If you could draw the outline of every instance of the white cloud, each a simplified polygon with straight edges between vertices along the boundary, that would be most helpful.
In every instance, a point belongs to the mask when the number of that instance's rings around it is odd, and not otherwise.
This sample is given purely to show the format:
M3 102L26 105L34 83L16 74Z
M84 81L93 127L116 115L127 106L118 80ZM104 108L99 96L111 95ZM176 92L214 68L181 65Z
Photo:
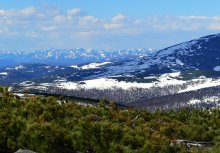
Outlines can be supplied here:
M40 34L36 32L27 32L26 35L28 37L36 38L40 36Z
M29 16L33 15L37 12L36 8L32 7L28 7L23 9L20 11L20 12L22 16Z
M66 17L65 15L58 15L53 18L53 19L56 24L60 24L65 23L67 18Z
M113 17L112 20L113 23L121 23L125 21L126 19L127 18L123 15L121 14L117 14L119 15Z
M3 34L8 32L9 31L8 27L0 27L0 34Z
M179 16L180 19L191 20L205 20L210 18L206 16L205 16Z
M120 14L117 15L113 17L111 22L109 23L105 23L104 26L105 29L111 29L109 30L114 29L118 29L123 28L124 24L126 24L127 20L126 22L127 19L124 15Z
M211 30L220 30L220 23L215 23L211 24L208 28Z
M85 14L81 11L82 10L78 8L75 8L67 10L66 17L69 21L71 21L78 17L82 16Z
M220 21L220 16L216 16L212 17L212 19L216 21Z
M52 31L56 29L56 27L54 26L44 26L46 27L42 27L41 30L46 31Z
M83 16L85 17L81 17L79 21L79 24L84 26L88 25L87 26L90 24L94 24L98 22L98 19L92 16Z
M123 24L114 23L110 23L108 24L104 24L105 29L118 29L123 27Z
M152 17L148 18L148 22L150 22L154 30L165 31L188 31L211 30L210 27L210 26L218 20L218 17L198 16L171 16L161 17L155 16L157 17Z
M12 9L10 10L0 9L0 39L2 40L6 37L11 37L11 39L18 39L25 40L29 38L38 39L38 41L35 41L37 45L41 43L45 45L48 44L59 44L64 47L70 45L77 45L92 44L103 41L110 42L108 40L120 42L120 41L116 39L125 38L128 40L133 37L143 37L148 34L167 32L175 32L179 31L182 32L209 31L220 30L220 16L151 16L143 18L133 18L120 13L109 19L102 19L92 15L88 15L79 8L74 8L63 11L52 7L44 8L29 7L18 10Z
M79 8L75 8L67 10L67 15L69 16L73 16L81 14L81 9Z
M163 16L158 16L142 18L130 18L122 14L117 15L112 17L111 21L100 19L94 16L85 14L80 8L76 8L70 9L63 13L63 12L55 8L44 9L32 7L28 7L20 10L0 10L0 26L9 28L6 32L15 31L13 32L23 33L26 31L30 31L42 33L49 34L50 31L59 30L56 32L60 33L67 32L65 33L76 31L78 34L79 32L96 33L93 31L102 31L104 36L107 32L113 33L123 30L122 34L126 34L125 32L134 31L133 34L140 34L140 31L144 33L151 30L158 31L185 31L208 30L218 30L219 28L220 17L218 16L211 17L205 16Z

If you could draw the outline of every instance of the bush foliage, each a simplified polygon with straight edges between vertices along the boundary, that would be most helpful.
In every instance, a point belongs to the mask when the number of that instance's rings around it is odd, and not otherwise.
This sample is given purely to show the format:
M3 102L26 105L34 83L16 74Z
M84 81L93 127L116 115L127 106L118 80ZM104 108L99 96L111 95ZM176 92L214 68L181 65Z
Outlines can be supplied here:
M202 152L207 153L211 152L216 153L220 150L220 109L204 110L196 110L184 109L173 111L157 111L152 113L141 110L129 109L120 109L112 102L106 106L102 100L96 107L79 105L73 102L67 102L63 99L52 97L30 96L32 97L21 98L9 92L7 88L0 87L0 152L5 153L14 152L19 149L27 149L42 153L69 153L73 152L92 153L167 153ZM207 141L215 143L212 149L208 148L200 148L202 149L193 148L189 149L183 146L171 146L171 141L176 139L183 139L197 141Z

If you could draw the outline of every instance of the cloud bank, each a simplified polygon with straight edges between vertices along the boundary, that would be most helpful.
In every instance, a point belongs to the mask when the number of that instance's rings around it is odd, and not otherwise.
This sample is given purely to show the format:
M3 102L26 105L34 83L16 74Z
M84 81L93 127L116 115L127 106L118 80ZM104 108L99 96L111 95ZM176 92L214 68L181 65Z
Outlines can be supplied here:
M186 33L197 34L201 31L208 33L214 33L220 30L220 16L148 16L144 18L130 17L120 13L115 15L110 19L103 19L90 15L78 8L74 8L63 11L52 7L46 6L41 8L33 7L29 7L18 10L6 10L4 9L0 10L0 50L5 49L28 49L55 48L68 48L83 47L106 48L111 49L135 47L139 46L142 47L153 47L160 46L159 38L161 35L161 41L166 37L172 36L170 34ZM166 45L166 39L161 45L161 46ZM167 44L171 42L170 40Z

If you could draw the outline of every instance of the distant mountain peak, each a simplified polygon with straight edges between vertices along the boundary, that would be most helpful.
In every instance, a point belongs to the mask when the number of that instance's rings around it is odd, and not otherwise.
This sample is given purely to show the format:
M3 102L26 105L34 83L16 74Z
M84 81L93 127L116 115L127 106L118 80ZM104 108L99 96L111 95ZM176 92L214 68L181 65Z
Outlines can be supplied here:
M104 50L98 50L91 48L88 49L84 48L78 48L74 49L58 49L42 50L30 52L16 51L0 52L0 63L1 61L0 67L7 66L11 66L15 64L26 63L41 63L53 65L61 65L68 66L78 64L85 64L93 62L119 61L130 60L138 58L141 56L148 56L154 50L148 49L143 49L121 50L110 50L112 51Z

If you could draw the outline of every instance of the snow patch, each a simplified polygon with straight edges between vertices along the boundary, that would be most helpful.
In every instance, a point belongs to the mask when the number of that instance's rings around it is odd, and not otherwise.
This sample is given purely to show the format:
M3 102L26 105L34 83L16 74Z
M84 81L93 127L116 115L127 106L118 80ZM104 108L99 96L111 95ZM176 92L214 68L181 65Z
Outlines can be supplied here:
M15 70L24 69L24 66L20 65L14 68Z
M153 85L152 84L140 83L133 83L129 82L121 81L120 82L114 79L102 78L98 78L100 79L96 79L83 81L83 84L76 82L62 82L57 84L57 88L58 87L65 89L71 90L72 89L78 89L82 88L87 89L106 89L117 88L121 88L126 90L133 87L140 88L149 88Z
M207 88L209 87L213 87L220 86L220 79L215 79L202 77L198 79L192 79L195 81L197 80L202 82L198 83L197 83L193 85L190 85L185 89L178 92L180 93L192 91L195 91L201 89Z
M20 85L24 87L32 86L35 85L35 82L30 81L26 81L19 84Z
M176 63L179 65L183 66L185 64L183 62L178 59L176 59Z
M197 99L192 99L186 104L193 105L201 103L201 100Z
M0 75L4 75L5 76L9 74L6 72L1 72Z
M81 68L77 66L79 65L73 65L69 66L72 68L79 69Z
M101 68L99 67L112 63L110 62L105 62L101 63L91 63L87 65L82 66L81 69L85 70L88 69L92 69Z
M187 104L192 105L194 105L202 103L215 103L219 102L220 98L220 97L216 96L212 96L210 97L204 97L201 99L192 99L188 102L187 103Z
M144 79L154 78L158 80L158 81L147 83L128 82L123 81L119 81L115 79L103 78L94 79L90 80L86 80L82 82L57 82L55 85L60 88L65 89L71 90L83 88L84 89L106 89L117 88L121 88L125 90L128 90L132 88L139 88L148 89L154 87L163 87L169 85L180 85L186 82L184 81L176 79L174 78L180 76L180 72L175 72L177 73L172 73L164 74L158 77L147 77Z
M217 66L212 69L215 71L220 71L220 66Z
M72 82L64 80L60 81L57 81L53 84L57 87L63 89L71 90L90 89L101 89L99 90L108 89L115 89L119 88L124 90L128 90L134 88L150 89L151 88L161 88L168 87L170 86L173 93L182 93L191 91L195 91L201 89L212 87L220 86L220 78L216 79L211 78L207 78L204 76L200 77L196 79L188 80L181 80L180 72L176 72L174 73L169 73L158 76L151 76L143 78L145 79L155 79L155 81L141 83L135 82L118 81L117 79L111 78L106 78L106 77L95 79L90 79L78 82ZM177 86L175 90L172 89L173 86Z

